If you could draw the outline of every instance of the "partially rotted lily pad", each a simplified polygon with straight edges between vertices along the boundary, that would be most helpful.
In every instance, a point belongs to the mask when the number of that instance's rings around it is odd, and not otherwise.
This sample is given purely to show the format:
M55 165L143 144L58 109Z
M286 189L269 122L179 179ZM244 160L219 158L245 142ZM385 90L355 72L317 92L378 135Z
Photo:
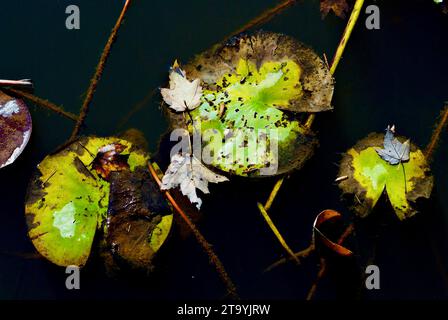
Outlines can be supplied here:
M401 220L411 217L417 212L416 201L430 198L433 186L433 178L423 152L411 143L409 161L404 162L394 165L382 159L376 149L383 147L384 135L373 133L359 142L345 153L340 165L339 177L347 177L339 182L339 186L342 190L344 195L351 198L353 202L353 209L362 217L367 216L375 206L377 202L383 194L387 196L397 216ZM399 136L398 140L403 143L406 139Z
M152 178L146 167L137 167L134 172L128 171L114 172L110 173L110 198L105 229L105 236L102 245L103 255L107 269L112 272L123 268L130 269L151 270L153 266L153 259L155 254L166 240L170 230L173 218L171 208L161 193L159 187Z
M89 256L94 237L97 229L102 227L107 220L110 194L110 182L102 177L102 173L107 171L110 175L129 174L145 168L149 157L146 153L136 147L129 141L113 137L104 138L94 137L86 137L80 139L56 154L47 156L38 166L37 172L29 187L25 208L29 231L29 236L39 253L55 264L62 266L73 265L84 266ZM99 170L98 166L93 166L99 158L104 160L105 148L119 144L120 161L126 158L126 167L120 162L119 167L106 163L107 170ZM146 239L149 247L154 241L163 242L167 235L154 232ZM167 232L166 222L160 221L154 225L164 222L160 227ZM171 214L170 210L165 214Z
M0 169L14 162L19 156L25 148L30 138L32 129L32 123L31 116L26 105L23 100L12 97L0 91Z
M199 130L211 159L208 164L223 171L242 176L256 176L281 174L301 167L312 155L317 142L313 133L303 126L303 118L299 113L310 113L330 110L333 91L333 80L328 69L320 58L309 48L290 37L280 34L260 31L253 34L243 34L233 38L223 45L218 45L198 56L185 67L186 75L191 79L200 78L203 92L200 106L192 111L191 115L195 125L188 125L189 132ZM167 110L173 128L182 126L186 119L184 115ZM274 170L261 170L268 167Z

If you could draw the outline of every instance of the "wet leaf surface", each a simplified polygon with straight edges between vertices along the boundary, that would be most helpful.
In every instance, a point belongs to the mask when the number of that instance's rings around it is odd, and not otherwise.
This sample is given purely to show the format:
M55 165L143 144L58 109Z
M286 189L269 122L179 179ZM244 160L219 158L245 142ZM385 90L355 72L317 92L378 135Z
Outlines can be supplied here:
M14 162L18 158L25 148L30 138L32 129L32 123L31 116L26 105L23 100L12 97L0 91L0 169Z
M191 203L194 203L199 210L203 201L197 196L196 189L201 190L204 194L209 194L208 184L209 182L216 183L228 181L226 177L218 174L212 171L205 166L197 159L193 156L189 154L181 155L182 154L177 154L172 157L171 162L162 180L161 190L167 190L179 186L182 194L188 197Z
M169 88L162 88L161 93L164 100L173 110L180 112L187 110L191 110L195 108L199 105L201 101L202 89L200 85L200 80L196 79L192 81L189 81L185 72L178 66L176 61L171 69L169 77L170 79Z
M39 165L35 176L32 180L28 191L25 208L29 232L29 236L39 253L55 264L62 266L73 265L84 266L89 256L96 230L101 227L106 220L109 203L110 185L93 166L98 156L102 157L109 151L111 145L122 145L120 154L126 157L129 170L120 168L116 173L127 172L133 172L138 168L145 168L149 156L128 141L113 137L108 138L86 137L80 139L56 154L47 156Z
M242 176L270 176L287 172L295 168L300 168L313 153L317 143L313 134L303 126L297 112L316 112L330 110L333 91L333 80L323 61L310 49L292 38L281 34L260 31L250 35L245 34L233 38L223 45L216 46L202 54L184 67L192 79L201 78L203 93L200 106L191 112L194 122L200 124L200 130L197 125L187 127L192 132L199 129L202 134L205 146L211 151L211 165L223 171ZM167 111L173 128L181 126L186 120L173 112ZM210 131L219 135L223 139L210 139ZM254 145L258 147L259 153L253 150ZM278 144L278 157L274 151Z
M417 200L429 199L433 188L433 178L423 152L410 142L410 150L409 161L397 165L393 165L382 159L376 150L384 144L384 135L373 133L359 142L345 153L340 165L339 176L345 176L349 178L338 183L344 195L350 198L353 203L353 208L357 214L363 217L368 215L382 195L386 194L397 216L401 220L411 217L417 212ZM399 138L402 142L407 139Z
M170 207L146 168L138 167L134 172L126 171L112 172L110 178L110 196L107 221L102 249L107 269L110 273L123 269L152 270L154 256L168 237L173 218L172 211Z
M384 149L378 148L376 150L379 156L384 160L393 165L399 164L400 163L409 161L410 145L410 141L409 139L402 143L396 138L394 138L394 126L390 127L388 125L384 139Z

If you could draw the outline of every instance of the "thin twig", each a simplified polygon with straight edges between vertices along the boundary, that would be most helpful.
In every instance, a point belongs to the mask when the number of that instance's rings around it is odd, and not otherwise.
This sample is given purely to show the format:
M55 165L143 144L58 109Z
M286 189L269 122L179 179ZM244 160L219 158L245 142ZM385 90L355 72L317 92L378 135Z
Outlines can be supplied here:
M350 37L358 18L364 3L364 0L357 0L355 4L344 32L332 61L330 69L330 73L333 75L338 65L344 51L347 43Z
M78 117L72 113L63 110L63 108L47 100L38 97L30 93L23 91L10 88L5 89L1 89L6 93L18 97L25 99L37 105L45 108L57 114L65 117L70 120L77 121Z
M261 14L244 25L224 38L226 40L240 33L244 32L261 25L269 21L276 16L282 13L297 2L297 0L285 0L280 3L274 7L268 9L262 12ZM134 114L144 106L152 97L157 90L158 89L153 89L144 97L142 101L135 105L135 107L122 119L117 127L121 128L131 117Z
M214 265L220 277L223 281L231 298L235 299L239 299L237 292L236 287L228 274L225 269L223 264L213 250L211 245L207 241L194 224L188 216L176 202L172 196L168 191L162 191L173 206L177 212L189 227L192 231L199 243L203 248L208 255L211 263ZM149 162L148 168L152 176L158 185L161 186L161 181L157 173L151 164Z
M331 64L330 71L331 74L335 74L334 73L343 53L350 36L358 18L364 2L364 0L356 0L355 4L350 17L339 44ZM267 204L273 202L281 187L282 184L281 180L284 178L280 178L276 183L269 199L268 200ZM310 114L305 124L305 128L309 130L310 129L315 118L315 114Z
M333 76L339 63L348 41L351 35L360 13L364 3L364 0L356 0L356 2L353 9L348 22L344 31L341 39L339 43L335 54L332 60L330 68L330 72ZM315 118L315 114L311 114L308 118L305 125L306 128L310 129L313 122Z
M151 101L151 100L158 91L158 89L153 89L140 101L133 107L131 109L122 119L117 126L117 128L122 128L129 120L132 116L140 110Z
M273 188L269 197L265 205L264 204L264 208L266 211L270 210L271 207L277 195L277 194L281 187L284 181L284 177L283 177L278 180L277 181Z
M313 253L315 252L315 247L313 243L306 248L298 252L294 253L294 256L300 261L308 257ZM293 259L289 256L281 259L273 263L264 270L264 272L269 272L278 267L292 260Z
M14 80L0 79L0 87L20 87L30 89L32 90L33 88L33 84L31 80L30 79Z
M111 33L105 46L97 66L94 74L90 82L90 84L80 112L79 118L75 126L71 136L69 140L74 140L79 134L81 129L84 124L86 118L89 111L89 107L92 100L95 92L104 70L107 61L110 55L112 46L114 43L117 37L119 29L123 21L125 15L131 3L131 0L126 0L122 10Z
M268 9L263 12L258 16L247 23L225 38L227 39L231 37L259 26L271 20L272 18L281 13L293 5L296 4L297 0L284 0L274 7Z
M308 292L306 299L308 301L313 299L317 289L318 284L320 281L326 274L328 268L327 263L325 258L321 258L321 262L319 270L316 278ZM340 245L348 238L348 236L352 234L354 230L354 225L352 222L345 230L336 243Z
M446 102L443 111L442 109L440 120L432 135L432 136L425 150L425 155L428 162L431 162L434 152L437 146L440 139L440 137L444 129L448 123L448 102Z
M300 264L300 260L294 255L294 253L288 245L279 231L269 216L267 212L261 203L257 203L259 210L262 214L267 223L282 246L292 259L298 264Z
M320 262L321 262L319 270L317 276L316 280L313 283L308 292L306 297L306 301L308 301L312 300L317 290L317 287L319 282L325 275L327 271L327 264L325 259L321 257Z

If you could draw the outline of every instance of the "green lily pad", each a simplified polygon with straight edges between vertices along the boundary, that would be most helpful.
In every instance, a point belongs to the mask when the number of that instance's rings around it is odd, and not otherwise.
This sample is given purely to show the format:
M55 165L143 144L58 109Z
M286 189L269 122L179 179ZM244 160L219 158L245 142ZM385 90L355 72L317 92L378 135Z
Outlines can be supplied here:
M409 161L394 165L390 164L379 156L375 149L383 146L384 135L374 133L359 142L345 153L341 162L339 176L346 178L338 183L345 196L353 198L353 208L358 215L365 217L371 212L383 194L387 196L397 216L401 221L417 213L417 200L429 199L433 188L433 179L426 159L422 151L412 144ZM406 139L398 138L402 142Z
M29 230L29 236L38 252L53 263L62 266L73 265L84 266L89 256L96 230L102 227L107 217L109 203L110 183L99 176L98 171L94 169L92 164L99 153L100 148L115 143L122 145L124 149L121 154L127 159L127 163L130 172L146 167L149 156L135 146L129 141L113 137L104 138L94 137L83 137L56 154L47 156L38 166L36 174L29 187L25 207L26 216ZM153 235L163 242L162 236L158 234ZM166 231L166 225L162 225Z
M200 78L203 91L200 106L190 113L195 126L190 123L187 127L190 132L199 131L203 141L204 153L208 157L205 163L225 172L241 176L270 176L284 173L300 168L312 155L317 144L314 134L303 126L303 112L315 112L331 110L330 104L333 91L333 80L324 63L312 50L290 37L280 34L259 31L251 35L245 34L235 37L223 45L216 46L197 57L184 68L189 79ZM167 110L173 128L181 126L187 119L181 114Z

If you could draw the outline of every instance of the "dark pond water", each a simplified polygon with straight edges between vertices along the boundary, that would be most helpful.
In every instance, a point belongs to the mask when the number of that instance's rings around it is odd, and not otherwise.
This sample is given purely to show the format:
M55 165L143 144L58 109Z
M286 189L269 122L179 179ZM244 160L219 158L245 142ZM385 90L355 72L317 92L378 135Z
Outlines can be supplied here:
M302 171L292 176L285 184L272 210L272 216L290 245L297 251L309 244L313 219L320 210L331 208L341 211L349 222L351 214L339 198L339 190L333 183L341 153L372 131L381 131L390 123L395 123L400 133L409 137L422 148L429 141L435 120L448 96L448 16L442 14L430 0L418 1L378 1L381 11L381 30L369 31L363 26L366 15L362 14L336 73L334 112L318 115L315 125L322 143L315 156ZM148 280L110 279L104 275L99 263L93 262L82 272L81 291L65 290L65 271L43 260L27 257L34 249L27 237L23 205L28 180L37 163L70 135L73 123L38 107L31 106L34 125L32 139L25 152L16 163L0 171L0 299L125 298L223 298L225 291L207 257L192 237L174 241L167 251L155 276ZM85 132L108 136L134 126L143 131L155 153L159 136L166 130L166 123L158 107L159 97L149 101L144 100L148 93L166 81L168 67L175 58L185 61L221 39L276 2L265 0L191 1L137 1L130 10L95 96ZM62 105L71 112L77 112L106 39L124 1L72 1L2 1L0 13L1 44L0 57L0 77L6 79L33 78L37 95ZM316 299L346 298L377 299L446 299L448 295L447 265L448 229L448 137L439 145L432 167L436 182L435 195L430 207L414 219L400 224L387 209L378 212L376 217L362 222L351 245L358 256L360 266L373 257L373 239L378 237L374 261L381 269L381 291L355 290L356 275L363 272L348 263L330 273L320 284ZM235 282L242 298L303 299L316 275L318 262L312 258L299 267L289 264L266 274L261 271L284 253L256 209L256 202L265 200L274 181L264 180L258 183L242 181L212 187L212 195L206 197L200 229L212 244ZM317 0L306 0L265 25L263 29L286 33L313 47L318 53L332 56L346 22L331 15L322 22ZM81 10L81 30L72 32L65 28L65 9L68 4L78 4ZM126 116L138 103L144 106L126 121Z

